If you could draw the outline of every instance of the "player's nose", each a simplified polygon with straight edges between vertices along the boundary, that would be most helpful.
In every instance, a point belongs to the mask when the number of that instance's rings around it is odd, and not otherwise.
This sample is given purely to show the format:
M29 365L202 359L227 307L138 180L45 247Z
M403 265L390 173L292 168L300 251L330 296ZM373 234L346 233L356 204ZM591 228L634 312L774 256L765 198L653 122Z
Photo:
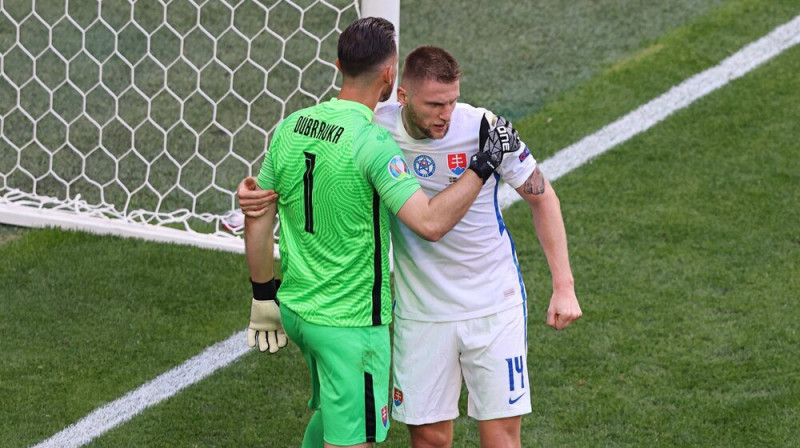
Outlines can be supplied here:
M452 113L454 109L454 107L445 107L440 115L440 119L441 119L447 123L449 123L451 120Z

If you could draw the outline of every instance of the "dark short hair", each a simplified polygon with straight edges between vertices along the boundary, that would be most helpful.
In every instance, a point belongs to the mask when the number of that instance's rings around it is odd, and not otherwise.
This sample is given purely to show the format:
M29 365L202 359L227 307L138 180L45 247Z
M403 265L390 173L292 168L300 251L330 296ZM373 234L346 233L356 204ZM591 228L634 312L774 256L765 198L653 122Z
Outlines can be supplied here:
M402 76L403 82L425 80L432 80L444 83L451 83L459 80L461 76L461 72L457 61L451 54L442 48L434 46L420 46L411 51L406 57L404 64Z
M355 21L349 25L339 37L338 46L338 57L343 74L349 76L358 76L375 68L397 52L395 37L395 29L393 24L385 19L377 17L365 17Z

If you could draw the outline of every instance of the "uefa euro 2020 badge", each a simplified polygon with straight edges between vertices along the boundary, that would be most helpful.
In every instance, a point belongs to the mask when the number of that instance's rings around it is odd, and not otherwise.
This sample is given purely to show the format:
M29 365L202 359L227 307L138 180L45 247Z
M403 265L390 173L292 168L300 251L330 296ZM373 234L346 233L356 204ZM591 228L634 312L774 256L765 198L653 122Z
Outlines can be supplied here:
M393 178L397 180L401 180L407 177L411 176L408 166L402 157L398 156L394 156L389 162L387 167L388 171Z

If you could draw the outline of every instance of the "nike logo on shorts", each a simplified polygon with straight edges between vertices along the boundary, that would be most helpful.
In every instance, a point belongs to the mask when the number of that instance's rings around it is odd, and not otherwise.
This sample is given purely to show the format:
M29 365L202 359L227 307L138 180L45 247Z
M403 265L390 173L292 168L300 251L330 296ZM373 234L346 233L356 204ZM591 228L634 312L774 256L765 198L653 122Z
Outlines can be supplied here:
M509 398L508 403L511 405L515 404L518 401L526 394L524 393L519 396L515 398Z

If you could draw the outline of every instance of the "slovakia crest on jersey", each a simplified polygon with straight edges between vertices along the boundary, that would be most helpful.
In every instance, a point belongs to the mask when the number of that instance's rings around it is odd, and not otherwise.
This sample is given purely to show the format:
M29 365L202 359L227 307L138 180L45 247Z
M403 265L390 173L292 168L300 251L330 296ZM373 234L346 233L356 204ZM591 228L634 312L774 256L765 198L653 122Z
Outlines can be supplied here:
M383 406L381 409L381 415L382 423L385 429L388 425L389 415L388 408L387 406Z
M447 155L448 167L452 173L458 176L464 173L468 165L466 153L452 153Z

